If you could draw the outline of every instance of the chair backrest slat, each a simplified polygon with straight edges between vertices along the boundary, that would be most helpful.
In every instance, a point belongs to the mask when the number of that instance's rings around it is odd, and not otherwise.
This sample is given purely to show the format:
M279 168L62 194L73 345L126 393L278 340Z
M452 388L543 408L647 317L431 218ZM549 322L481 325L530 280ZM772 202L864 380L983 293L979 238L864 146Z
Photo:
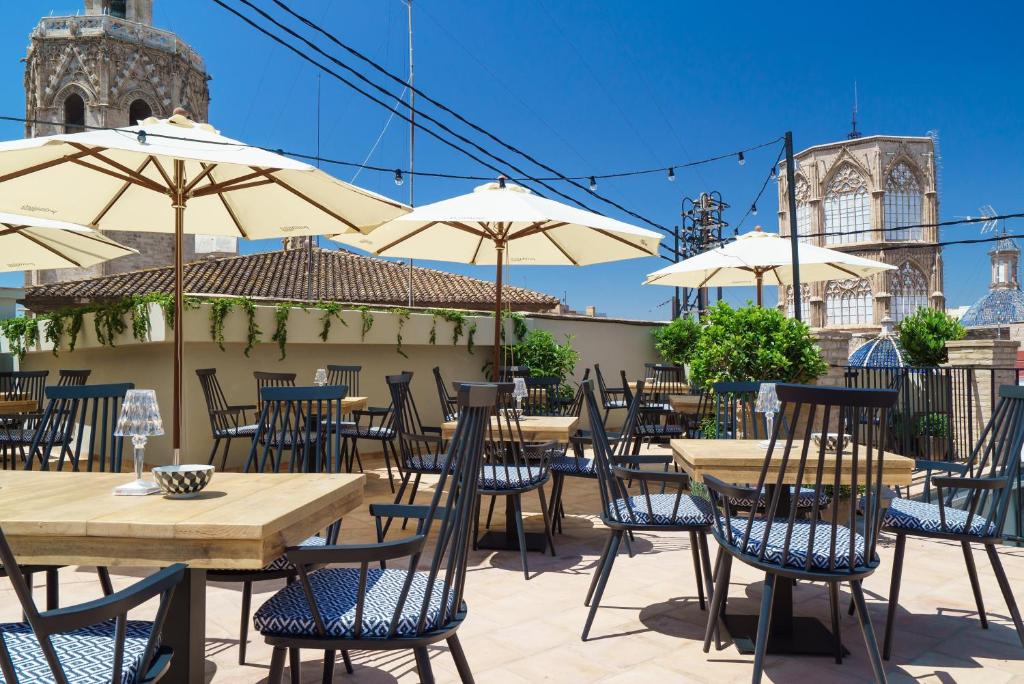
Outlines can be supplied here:
M47 402L34 434L25 465L26 469L31 469L33 463L38 462L40 469L47 470L54 466L52 459L56 458L56 470L62 470L66 461L74 471L82 470L120 473L124 441L113 434L126 391L135 386L131 383L74 386L49 386L45 391Z
M361 369L361 365L339 365L333 364L326 367L327 375L327 383L331 385L345 385L348 389L349 396L359 396L359 380Z
M348 394L345 386L328 385L320 387L271 386L262 388L260 394L262 406L244 472L280 472L287 454L289 472L339 472L341 464L341 436L339 431L333 428L340 418L341 401Z
M616 440L612 443L601 419L602 414L596 398L592 381L587 380L582 384L586 405L591 427L594 468L597 475L602 508L613 521L619 523L637 523L637 518L633 509L629 504L624 509L611 505L618 500L630 501L630 494L625 485L614 474L614 469L620 458L628 455L639 420L640 405L644 391L644 380L637 382L637 391L628 405L626 417ZM642 491L647 497L647 489ZM647 504L650 509L649 498Z
M457 397L448 391L448 386L443 379L440 367L434 366L433 372L444 423L457 419Z

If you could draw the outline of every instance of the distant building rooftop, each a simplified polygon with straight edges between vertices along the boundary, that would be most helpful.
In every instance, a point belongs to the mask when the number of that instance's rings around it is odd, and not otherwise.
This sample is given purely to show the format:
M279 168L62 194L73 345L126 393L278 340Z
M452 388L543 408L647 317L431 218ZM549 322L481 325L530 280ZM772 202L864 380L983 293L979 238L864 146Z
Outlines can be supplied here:
M992 289L972 305L960 319L961 324L966 327L974 327L1004 325L1024 321L1024 292L1018 289Z

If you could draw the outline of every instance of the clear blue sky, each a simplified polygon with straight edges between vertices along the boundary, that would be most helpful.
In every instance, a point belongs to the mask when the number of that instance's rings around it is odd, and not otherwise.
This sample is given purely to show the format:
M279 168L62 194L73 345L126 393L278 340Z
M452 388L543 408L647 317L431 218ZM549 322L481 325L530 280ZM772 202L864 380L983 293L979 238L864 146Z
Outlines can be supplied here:
M734 3L730 6L674 2L414 0L416 84L429 94L566 173L581 175L680 163L772 139L791 128L798 149L842 138L848 130L854 80L859 86L862 132L919 135L936 128L942 140L941 217L978 215L978 206L990 203L1003 213L1024 210L1023 44L1019 32L1024 12L1016 3L866 2L854 5ZM262 145L307 152L315 151L316 71L207 0L156 0L155 25L173 30L203 54L212 77L210 119L224 134ZM657 176L602 182L598 191L668 226L677 222L680 198L718 189L733 206L726 216L735 225L749 206L775 156L775 149L749 155L744 168L729 160L678 173L675 184ZM607 314L641 318L666 318L669 288L641 287L643 276L665 262L649 259L585 268L513 267L512 282L566 297L576 309L594 303ZM293 0L293 5L397 73L408 67L404 1ZM390 114L324 75L322 82L321 154L359 162L367 156ZM6 5L0 66L0 114L18 116L24 112L21 63L28 34L42 13L72 13L82 6L74 0ZM986 245L945 250L947 303L968 304L985 292L989 278ZM417 168L478 174L486 170L420 134L417 139ZM368 162L387 167L406 166L408 132L397 118L385 132ZM473 182L420 179L415 186L417 205L471 190ZM356 183L406 201L408 187L396 187L389 174L362 172ZM775 230L777 198L771 186L744 231L759 223ZM438 263L439 267L491 278L492 269ZM977 236L977 227L953 227L943 231L944 239ZM20 137L21 125L0 123L0 138ZM725 290L728 301L741 302L753 295L748 289ZM276 242L243 244L245 251L275 248ZM326 168L345 180L352 180L351 169ZM19 284L20 276L4 276L0 284ZM1010 231L1024 231L1024 221L1015 222Z

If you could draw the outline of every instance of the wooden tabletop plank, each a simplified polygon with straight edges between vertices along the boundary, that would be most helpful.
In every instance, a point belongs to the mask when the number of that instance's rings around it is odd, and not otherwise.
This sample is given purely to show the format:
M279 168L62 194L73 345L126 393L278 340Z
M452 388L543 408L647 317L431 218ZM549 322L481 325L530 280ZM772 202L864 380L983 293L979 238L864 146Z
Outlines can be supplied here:
M729 483L757 483L768 451L758 445L758 440L719 440L677 439L670 441L674 459L695 481L702 481L707 474ZM897 454L885 452L882 477L883 484L891 486L911 484L914 460ZM828 484L834 481L836 462L836 453L826 453L824 467L824 479ZM850 484L852 479L852 458L850 453L844 453L840 478L840 484ZM809 453L803 483L807 484L807 478L812 476L818 462L818 452L813 447ZM794 452L782 481L789 484L796 484L797 459ZM779 460L774 459L768 477L770 481L777 481ZM794 440L794 449L799 448L802 442ZM861 479L864 472L861 465Z
M700 407L701 395L687 394L673 394L669 396L669 402L673 411L678 413L689 412L696 412Z
M362 396L348 396L341 400L341 409L343 413L349 413L356 410L365 410L368 405L368 397Z
M30 413L39 411L39 405L35 400L25 399L0 399L0 414Z
M567 442L570 435L574 432L579 421L578 417L572 416L523 416L518 420L524 439L532 441L551 441ZM457 421L447 421L442 426L442 435L444 439L449 439L454 433L457 426ZM492 417L492 428L496 431L498 427L498 417ZM502 428L506 429L503 423Z
M664 392L669 392L683 394L688 394L690 391L690 387L686 382L667 381L657 384L657 390ZM653 379L644 380L645 391L651 391L654 387L655 383ZM631 392L636 392L637 385L637 381L629 381L627 384Z

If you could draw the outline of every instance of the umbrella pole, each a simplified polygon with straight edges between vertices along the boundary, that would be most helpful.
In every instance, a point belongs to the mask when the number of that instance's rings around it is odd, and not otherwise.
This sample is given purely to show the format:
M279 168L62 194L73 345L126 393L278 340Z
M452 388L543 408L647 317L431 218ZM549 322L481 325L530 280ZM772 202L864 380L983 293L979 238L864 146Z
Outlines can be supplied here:
M181 444L182 371L184 338L183 331L183 242L185 199L184 194L185 181L184 176L184 161L175 159L174 164L174 205L175 217L174 312L175 319L174 332L173 400L173 426L172 430L173 448L173 463L178 466L181 462L180 450Z
M762 306L763 286L763 275L759 270L756 274L756 290L757 306L760 307Z
M504 250L504 244L498 241L495 246L497 256L496 289L496 303L494 332L493 361L492 380L496 382L500 381L501 332L502 324L501 308L502 286L502 265Z

